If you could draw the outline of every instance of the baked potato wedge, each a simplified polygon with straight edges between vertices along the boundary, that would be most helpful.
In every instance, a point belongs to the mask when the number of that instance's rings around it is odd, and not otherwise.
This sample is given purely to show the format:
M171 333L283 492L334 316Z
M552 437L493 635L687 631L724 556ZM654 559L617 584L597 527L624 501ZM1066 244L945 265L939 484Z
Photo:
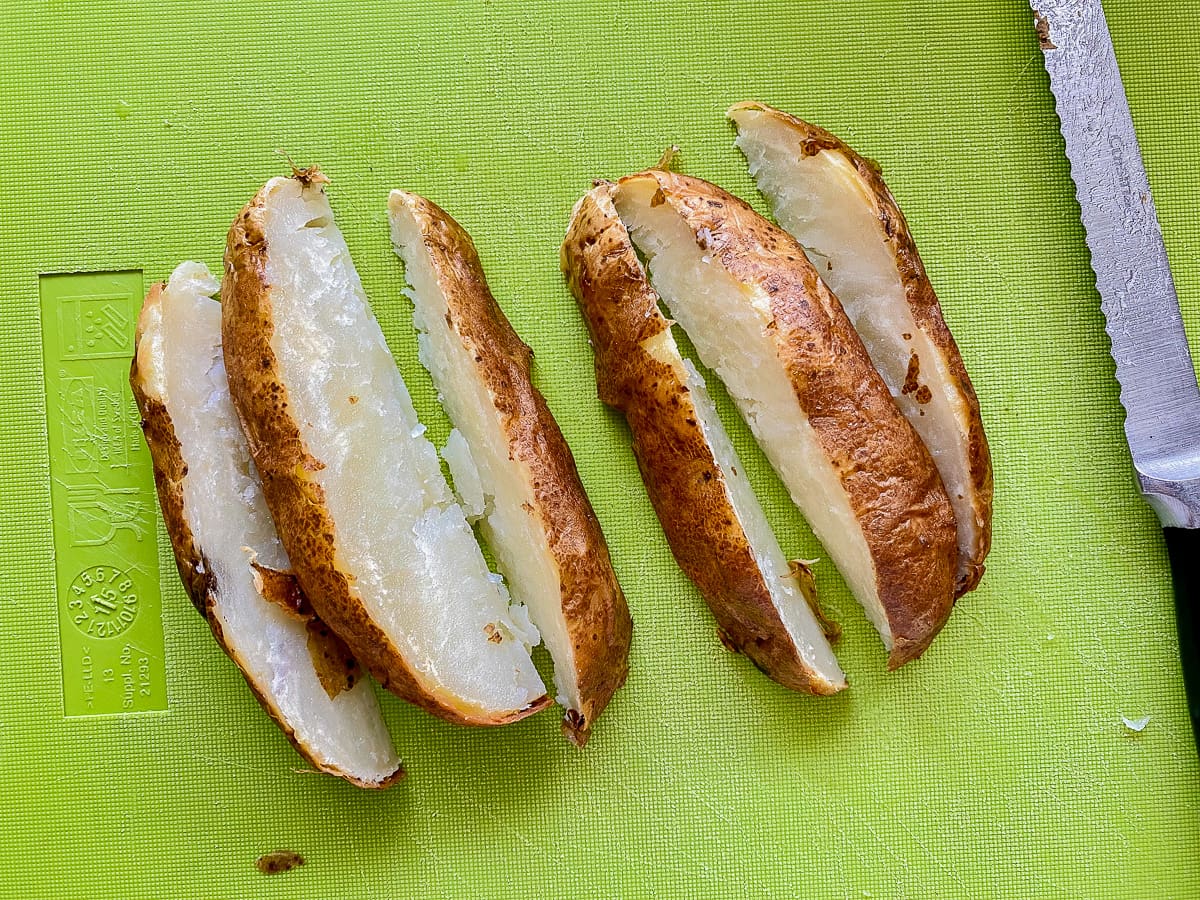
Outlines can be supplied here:
M712 609L724 644L745 654L768 676L787 687L815 694L832 694L847 686L844 675L783 554L694 366L681 357L668 322L658 310L658 297L646 279L628 235L612 204L613 184L600 183L576 204L561 252L562 270L586 320L594 350L596 378L601 401L625 414L632 435L634 452L650 497L675 558Z
M235 219L228 236L222 291L224 350L230 388L282 542L313 607L385 688L443 718L463 724L498 725L527 716L550 702L528 651L537 639L521 606L512 605L499 577L491 574L460 505L455 502L366 297L324 192L325 176L314 168L269 181Z
M575 745L584 746L594 722L626 679L632 625L627 605L613 570L606 541L581 483L569 447L531 375L532 351L517 335L489 289L476 249L468 233L444 209L417 195L396 189L389 196L390 230L394 248L403 261L419 337L420 359L432 376L456 433L445 456L469 514L476 511L482 532L516 601L525 605L552 658L558 703L564 707L563 732Z
M748 102L735 105L727 112L737 129L736 144L746 156L752 176L772 206L777 222L800 242L825 281L839 299L898 406L929 448L947 489L956 517L959 550L956 594L961 595L978 585L990 546L993 485L990 457L976 395L903 215L877 167L828 131L763 104Z
M209 623L216 640L241 671L255 696L304 758L315 767L363 787L384 788L404 774L371 687L344 646L308 609L273 525L230 397L222 358L220 305L212 297L219 285L202 264L184 262L166 282L150 288L139 318L130 380L153 461L157 491L180 574L191 599Z
M621 178L614 193L614 205L646 263L652 285L696 347L702 361L721 378L776 471L882 637L892 669L920 655L946 621L953 603L957 552L954 514L938 471L918 435L897 408L839 302L822 281L796 240L719 187L694 178L659 169Z

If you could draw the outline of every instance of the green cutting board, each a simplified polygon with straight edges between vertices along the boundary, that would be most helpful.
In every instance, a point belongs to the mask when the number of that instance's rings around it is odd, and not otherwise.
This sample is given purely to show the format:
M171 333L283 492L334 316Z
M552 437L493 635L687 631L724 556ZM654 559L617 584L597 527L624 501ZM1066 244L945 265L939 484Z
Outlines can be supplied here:
M694 3L466 2L212 4L9 0L0 12L0 392L0 895L18 898L784 897L827 898L1200 897L1200 771L1183 702L1166 557L1155 521L1134 490L1111 362L1053 106L1026 3L1021 0ZM186 258L219 266L227 224L265 178L287 171L277 148L329 172L331 200L422 417L438 441L449 429L422 369L386 227L386 192L400 185L440 202L474 234L497 297L537 355L536 376L569 441L606 533L636 624L630 678L583 753L562 741L553 712L498 730L463 730L386 697L382 702L410 775L387 793L369 793L310 772L264 715L184 597L151 497L147 460L122 383L138 294ZM593 179L643 168L677 142L685 172L713 179L760 207L722 111L751 97L821 122L881 162L916 236L981 398L997 476L995 544L981 588L964 599L926 657L896 673L830 564L818 566L820 586L846 632L838 650L853 687L832 700L787 693L717 643L712 617L672 561L637 474L624 422L597 402L584 326L558 273L557 247L573 201ZM1200 220L1194 171L1200 148L1200 23L1190 2L1111 0L1110 20L1187 321L1200 327ZM721 409L786 551L800 557L824 555L721 394ZM91 579L112 592L110 608L78 622L72 587ZM283 847L304 855L304 867L269 877L255 870L256 856ZM1135 734L1121 718L1150 718Z

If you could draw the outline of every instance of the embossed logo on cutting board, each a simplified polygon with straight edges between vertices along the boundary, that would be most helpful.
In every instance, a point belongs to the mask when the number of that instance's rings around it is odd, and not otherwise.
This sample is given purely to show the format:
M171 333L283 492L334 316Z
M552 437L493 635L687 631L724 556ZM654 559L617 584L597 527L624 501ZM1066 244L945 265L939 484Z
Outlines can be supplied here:
M86 294L61 298L58 305L58 321L62 342L62 359L70 360L121 357L128 357L132 354L133 321L130 315L126 295L113 293L100 295Z
M167 705L152 466L140 432L140 420L127 379L143 285L140 271L41 276L40 284L44 362L64 709L66 716L107 714L166 709Z

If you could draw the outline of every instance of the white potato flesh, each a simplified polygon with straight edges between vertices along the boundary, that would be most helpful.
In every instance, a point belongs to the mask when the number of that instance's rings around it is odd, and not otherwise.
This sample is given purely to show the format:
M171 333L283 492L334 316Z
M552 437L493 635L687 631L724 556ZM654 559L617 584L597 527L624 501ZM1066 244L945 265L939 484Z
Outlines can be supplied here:
M421 361L430 372L451 422L464 439L465 447L455 447L451 454L471 461L471 467L461 466L469 483L472 467L482 489L484 513L479 526L516 601L525 606L553 661L557 703L569 709L581 709L582 701L575 675L574 650L562 609L562 583L540 515L528 468L511 453L501 417L488 387L483 383L470 352L446 319L450 309L424 244L420 227L404 200L404 193L396 190L390 198L391 234L396 251L403 261L417 328Z
M487 505L479 473L466 440L458 429L452 429L441 453L449 468L455 492L469 521L475 521L487 511Z
M687 387L701 431L712 452L726 488L726 497L745 535L773 604L789 636L806 666L831 687L838 689L845 687L845 676L813 612L798 587L796 579L747 477L743 466L708 393L704 380L691 361L683 358L670 330L665 330L641 345L652 358L673 368L677 378Z
M463 710L492 713L524 709L544 695L544 687L522 640L488 640L496 630L515 634L508 598L494 581L461 507L455 502L365 294L323 190L281 177L266 185L263 224L268 249L266 279L270 286L274 330L272 346L305 447L324 467L312 476L322 486L334 529L339 565L356 578L353 587L365 610L398 649L425 688Z
M616 191L615 205L635 244L645 257L650 280L674 318L693 342L702 362L720 377L777 473L890 650L894 640L879 596L873 557L846 493L799 401L767 329L773 319L768 294L734 279L715 257L707 255L697 242L695 234L669 203L651 204L659 185L649 177L622 183Z
M747 107L730 113L738 128L736 143L746 157L752 177L772 207L778 223L804 246L806 253L841 302L896 403L928 447L946 487L956 516L960 547L975 551L978 526L970 464L969 431L970 409L947 366L943 353L917 325L906 299L903 282L867 188L848 158L838 151L824 151L805 157L795 131L771 115ZM912 392L902 392L913 353L919 361L920 383L929 387L932 395L928 403L919 403Z
M212 297L220 286L201 263L183 263L174 271L161 297L157 315L144 320L147 354L139 354L139 366L169 414L187 473L183 485L184 515L214 579L213 610L226 643L252 684L316 761L365 782L380 783L400 765L370 683L364 679L332 699L321 684L310 654L306 624L260 594L251 561L278 571L290 571L290 565L276 533L228 389L221 347L221 307Z

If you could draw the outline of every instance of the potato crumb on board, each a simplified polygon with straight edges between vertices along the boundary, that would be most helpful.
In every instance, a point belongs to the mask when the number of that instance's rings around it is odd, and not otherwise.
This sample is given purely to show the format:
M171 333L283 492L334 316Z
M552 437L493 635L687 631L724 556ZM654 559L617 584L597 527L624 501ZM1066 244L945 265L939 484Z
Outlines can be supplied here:
M258 857L255 862L256 868L263 874L272 875L282 873L305 864L305 858L295 851L287 850L277 850Z
M1150 720L1150 716L1144 716L1137 718L1132 718L1122 715L1121 720L1125 728L1134 733L1141 733L1146 727Z

